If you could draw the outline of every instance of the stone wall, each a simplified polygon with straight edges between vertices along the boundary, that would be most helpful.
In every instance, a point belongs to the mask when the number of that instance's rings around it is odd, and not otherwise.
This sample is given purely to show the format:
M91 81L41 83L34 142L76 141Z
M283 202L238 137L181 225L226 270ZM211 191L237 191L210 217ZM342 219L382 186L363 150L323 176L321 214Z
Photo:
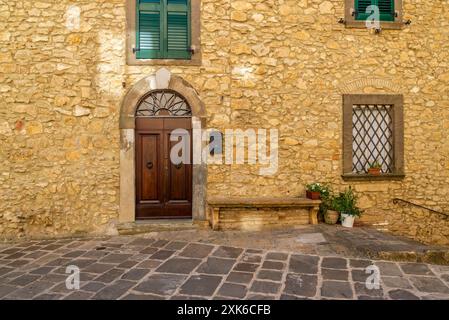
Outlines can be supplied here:
M384 30L377 35L365 29L350 29L337 22L344 14L344 0L202 0L202 66L167 66L171 72L182 77L197 89L206 106L209 128L278 128L280 135L278 174L271 176L259 176L257 167L245 165L209 166L208 194L226 196L296 196L304 194L304 184L313 181L328 181L338 190L350 184L341 179L342 93L398 93L404 95L405 125L405 177L402 181L350 182L361 195L361 203L366 212L363 221L394 232L439 243L448 243L448 221L394 205L391 199L400 197L449 212L449 132L449 1L404 0L404 18L413 22L401 30ZM156 71L159 66L128 66L125 59L126 35L125 0L53 1L0 1L0 234L3 239L30 236L55 236L79 233L108 233L118 216L119 200L119 135L118 122L121 102L127 90L140 79ZM77 4L81 13L79 26L67 25L67 8ZM440 235L421 237L423 228L435 231Z
M218 230L231 230L254 231L258 231L266 229L282 228L293 225L298 226L309 224L309 209L288 209L284 208L260 209L245 209L247 208L233 209L227 208L220 211Z

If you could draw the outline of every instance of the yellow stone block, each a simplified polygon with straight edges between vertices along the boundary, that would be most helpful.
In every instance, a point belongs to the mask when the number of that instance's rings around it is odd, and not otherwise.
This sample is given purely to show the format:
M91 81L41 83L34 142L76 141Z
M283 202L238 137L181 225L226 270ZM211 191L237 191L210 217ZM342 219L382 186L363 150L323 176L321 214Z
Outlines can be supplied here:
M35 121L30 121L32 122L27 122L25 126L26 130L26 132L28 135L32 135L39 134L43 132L43 127L42 123Z
M72 161L76 161L80 159L81 155L79 151L67 151L65 155L67 160Z
M247 19L247 14L245 12L239 11L235 11L231 12L231 19L235 21L242 22L246 21Z

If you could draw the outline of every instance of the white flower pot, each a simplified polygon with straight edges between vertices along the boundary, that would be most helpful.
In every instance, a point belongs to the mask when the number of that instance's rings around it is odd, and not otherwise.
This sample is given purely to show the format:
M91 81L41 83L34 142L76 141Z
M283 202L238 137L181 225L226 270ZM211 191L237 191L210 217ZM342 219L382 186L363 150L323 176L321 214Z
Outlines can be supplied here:
M341 214L342 226L345 227L352 228L354 223L355 217L355 216L350 215L343 213Z

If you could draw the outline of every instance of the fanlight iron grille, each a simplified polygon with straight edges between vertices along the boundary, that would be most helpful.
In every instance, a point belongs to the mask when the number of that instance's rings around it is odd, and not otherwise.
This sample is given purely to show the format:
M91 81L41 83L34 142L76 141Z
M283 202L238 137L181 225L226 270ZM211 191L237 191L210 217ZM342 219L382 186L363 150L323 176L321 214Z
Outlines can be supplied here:
M168 117L166 116L175 117L184 117L192 115L191 109L185 98L181 96L174 91L170 90L156 90L158 91L153 91L142 100L139 105L136 111L136 117Z
M374 162L378 162L381 166L381 173L393 173L393 166L394 150L393 145L393 128L392 113L393 109L392 105L353 105L352 120L353 128L352 132L353 138L353 173L362 174L367 172L370 165Z

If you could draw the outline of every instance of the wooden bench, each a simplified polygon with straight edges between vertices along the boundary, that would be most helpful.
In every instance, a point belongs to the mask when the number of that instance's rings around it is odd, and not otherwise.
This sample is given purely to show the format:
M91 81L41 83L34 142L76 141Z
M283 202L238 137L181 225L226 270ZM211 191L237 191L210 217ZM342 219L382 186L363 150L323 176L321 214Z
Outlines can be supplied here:
M221 197L212 197L208 199L208 207L207 218L213 230L220 230L220 218L224 210L272 210L278 212L282 212L282 210L307 209L308 211L308 223L313 224L318 224L318 212L321 201L319 200L313 200L305 198L243 198L231 197L227 198Z

